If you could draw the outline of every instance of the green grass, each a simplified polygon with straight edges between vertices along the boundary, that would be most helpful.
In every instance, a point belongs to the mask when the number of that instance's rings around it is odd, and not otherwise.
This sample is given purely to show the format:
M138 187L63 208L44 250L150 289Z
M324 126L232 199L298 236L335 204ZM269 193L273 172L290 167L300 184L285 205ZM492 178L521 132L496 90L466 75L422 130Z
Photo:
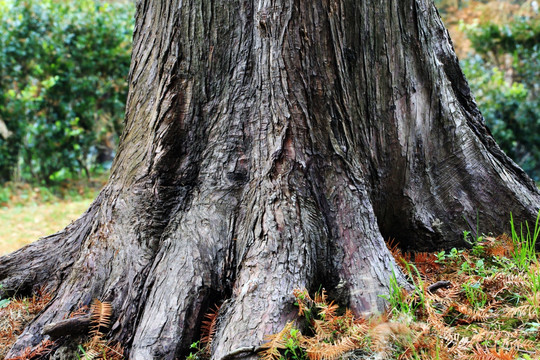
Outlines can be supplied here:
M0 246L0 256L16 250L36 240L41 237L52 234L62 229L72 221L76 220L89 206L92 200L87 198L75 201L64 200L53 203L31 204L0 209Z
M52 189L41 187L34 187L28 184L14 183L6 183L0 190L0 256L14 251L44 236L52 234L61 230L78 218L87 210L92 201L97 195L100 188L105 184L107 174L91 180L77 180Z

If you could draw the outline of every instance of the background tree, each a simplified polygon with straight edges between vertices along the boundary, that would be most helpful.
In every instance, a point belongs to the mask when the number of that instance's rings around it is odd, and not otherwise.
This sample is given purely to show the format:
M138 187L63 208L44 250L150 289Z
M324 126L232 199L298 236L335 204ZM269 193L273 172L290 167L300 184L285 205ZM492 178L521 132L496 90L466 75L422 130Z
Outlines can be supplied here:
M445 30L431 1L272 1L174 1L138 1L125 129L109 182L84 216L64 230L0 259L0 278L7 293L26 292L45 284L55 295L49 306L25 329L10 354L41 341L43 325L60 320L78 306L90 303L95 297L112 302L113 322L109 337L124 344L131 359L173 359L181 356L196 337L204 313L214 303L223 301L211 356L220 358L239 346L260 344L264 335L275 331L294 315L292 289L304 287L311 290L322 286L337 294L358 314L383 307L378 295L385 292L394 262L382 239L395 238L406 248L431 249L461 245L463 228L476 229L477 218L484 228L503 232L510 210L517 221L534 218L540 203L540 195L533 181L498 149L476 107Z

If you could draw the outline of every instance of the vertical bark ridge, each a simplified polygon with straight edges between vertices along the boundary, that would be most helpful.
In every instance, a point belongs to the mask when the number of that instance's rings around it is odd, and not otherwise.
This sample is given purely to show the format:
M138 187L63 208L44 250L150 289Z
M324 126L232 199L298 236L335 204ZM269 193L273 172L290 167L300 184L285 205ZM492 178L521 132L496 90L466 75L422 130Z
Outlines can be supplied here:
M270 182L262 183L261 187L248 189L244 195L238 221L237 257L238 261L237 275L231 299L220 317L224 324L218 332L213 354L213 358L219 358L237 347L248 346L261 343L265 335L277 332L286 321L295 317L292 294L295 288L311 288L320 263L319 256L327 241L321 213L312 197L304 172L290 163L284 166L288 169Z
M191 343L204 311L209 303L219 299L210 299L211 295L228 293L231 262L235 261L229 257L235 231L237 211L241 190L249 176L243 153L243 145L242 126L236 122L237 116L222 117L222 109L212 116L210 123L220 121L228 124L222 127L210 126L208 146L203 152L200 171L191 198L190 205L184 209L177 212L165 230L159 253L155 260L145 287L149 290L146 303L134 337L132 359L160 358L174 358ZM224 98L221 107L228 102ZM162 274L168 274L165 281Z
M296 8L282 19L288 31L281 44L273 38L268 40L263 36L268 32L280 32L266 22L262 24L262 49L269 48L274 57L274 64L268 64L264 58L258 62L262 83L270 86L268 103L262 96L260 105L264 110L258 122L253 122L250 132L270 145L262 148L255 146L250 154L252 179L241 201L249 210L244 219L242 211L239 218L239 233L245 235L237 239L238 274L230 303L220 317L225 325L218 331L213 357L218 358L237 347L259 344L265 334L276 332L293 314L291 293L294 288L314 286L313 282L325 277L332 287L344 282L351 290L348 301L356 311L365 312L384 306L377 295L386 287L393 262L378 230L368 194L362 182L364 165L347 153L347 149L355 147L345 119L349 115L341 99L332 99L329 94L345 96L338 77L331 71L337 62L343 62L343 50L337 56L326 58L329 48L336 46L326 32L318 39L320 25L328 23L327 10L315 3L306 19ZM313 43L303 40L301 33L310 33L311 27L315 27ZM372 266L370 259L378 256L383 266ZM325 159L333 159L332 163L319 166L318 157ZM319 186L314 187L313 174L323 172L324 176L316 179ZM263 9L265 19L272 18L269 9ZM312 104L321 108L314 111L310 108ZM303 251L298 249L298 244L302 244ZM335 125L333 130L331 123L332 117Z
M132 91L128 102L127 124L122 143L137 142L140 146L129 146L121 147L113 168L109 184L102 194L108 201L94 212L93 228L86 233L87 237L75 238L82 243L74 264L58 290L58 295L46 311L33 322L18 339L10 354L14 354L25 347L34 345L41 339L40 332L44 323L59 320L77 307L88 304L96 297L112 302L115 314L113 329L116 338L128 342L133 336L133 319L137 316L141 295L146 291L143 286L160 243L163 230L178 207L189 207L200 156L198 152L205 143L205 128L197 126L199 105L191 106L191 98L199 98L203 91L199 88L190 93L190 80L183 80L181 76L190 79L189 64L177 65L175 49L163 51L172 61L161 59L161 48L170 42L169 36L176 36L178 15L173 6L160 8L146 4L147 14L139 13L137 28L142 30L136 33L134 58L144 59L142 63L133 62L130 78ZM168 21L167 30L162 32L157 30L162 21ZM145 46L157 46L160 51L148 52ZM189 43L188 41L175 39L173 43ZM175 157L183 159L184 163L170 160ZM186 118L191 121L186 126L183 122ZM176 7L185 13L189 9ZM180 68L176 72L167 66ZM183 127L187 127L189 131L182 133ZM194 24L183 24L186 29ZM166 133L167 126L173 130Z
M401 277L398 268L386 247L377 224L370 198L364 184L353 181L347 176L346 172L336 172L332 167L326 167L320 178L332 179L332 181L323 181L329 209L327 216L332 240L331 251L332 268L340 278L336 280L348 289L348 306L358 314L367 314L377 310L382 311L385 305L379 295L385 292L393 270L395 271L400 282L405 283L405 279ZM372 259L377 259L376 263Z
M449 235L456 227L466 228L468 222L474 223L478 212L481 226L495 232L508 231L508 222L500 220L509 217L508 211L513 211L521 220L533 218L540 205L540 196L537 188L498 148L485 126L483 119L470 95L470 91L459 66L447 33L442 24L433 4L417 1L418 5L426 15L418 18L418 23L424 28L426 45L423 56L431 69L435 69L429 78L436 95L430 98L438 98L433 107L432 118L429 136L423 135L424 144L433 144L432 152L437 156L429 156L428 148L424 152L428 157L426 172L430 181L425 187L433 195L425 201L424 210L433 214L432 223L438 222L439 226L433 226L435 232L441 232L440 236L449 240L448 246L457 244L456 238ZM492 206L493 203L505 203L507 207ZM432 141L434 136L438 141Z
M187 114L186 119L196 118L202 125L186 124L186 131L199 131L198 135L183 144L171 136L171 146L180 146L199 156L200 160L189 205L174 214L162 237L163 241L145 286L148 290L142 316L137 322L137 331L133 340L131 357L135 359L162 358L166 359L178 357L193 341L204 312L217 294L223 296L229 292L233 282L231 271L235 266L235 258L231 254L235 233L238 200L241 190L250 177L246 154L252 141L244 127L253 110L249 105L253 100L247 80L251 75L250 58L245 56L250 50L252 38L242 32L249 23L250 6L240 9L233 6L229 9L227 4L221 4L218 10L213 2L206 8L188 9L186 13L198 13L189 16L189 28L198 27L192 23L193 19L201 19L199 11L207 11L212 21L204 32L211 39L197 44L198 50L187 38L179 43L189 45L190 58L199 56L197 52L208 54L208 64L199 65L211 69L216 66L219 70L189 70L209 75L196 80L186 78L194 84L190 91L197 89L198 95L193 97L192 108L199 109L197 113ZM181 165L194 163L180 148L179 151L168 151ZM228 33L218 33L219 28L230 29ZM233 18L242 20L231 26L230 22ZM164 273L169 274L167 282L161 279ZM170 136L170 130L164 127L164 133ZM167 159L163 163L170 166L171 161ZM212 92L206 93L206 88L211 88ZM233 61L239 54L243 56Z

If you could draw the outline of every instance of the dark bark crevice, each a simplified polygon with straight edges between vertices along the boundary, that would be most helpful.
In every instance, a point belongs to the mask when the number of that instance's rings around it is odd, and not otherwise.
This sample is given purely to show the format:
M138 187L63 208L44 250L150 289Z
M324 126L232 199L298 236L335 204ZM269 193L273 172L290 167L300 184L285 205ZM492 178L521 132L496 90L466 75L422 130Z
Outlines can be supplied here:
M48 324L43 327L42 334L50 337L53 341L60 338L67 336L87 335L89 332L92 320L90 315L85 315L60 321L55 323Z

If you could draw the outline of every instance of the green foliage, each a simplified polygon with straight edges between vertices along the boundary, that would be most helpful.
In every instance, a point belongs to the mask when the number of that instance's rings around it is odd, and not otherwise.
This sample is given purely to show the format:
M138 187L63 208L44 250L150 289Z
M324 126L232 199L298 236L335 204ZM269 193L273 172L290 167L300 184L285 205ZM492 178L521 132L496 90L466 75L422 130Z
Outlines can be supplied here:
M487 270L485 267L485 264L483 259L478 259L475 263L471 263L467 261L462 262L459 272L460 273L464 273L471 276L473 275L477 275L481 277L484 277L488 275ZM474 253L472 253L472 255L477 256L482 256L480 255L474 255Z
M452 248L447 254L445 250L444 250L440 252L436 253L436 258L438 258L434 261L442 264L446 262L455 263L459 260L464 251L462 250L457 250L456 248Z
M196 341L190 345L190 353L186 358L186 360L198 360L205 357L203 355L205 351L204 346L201 346L200 341Z
M435 358L442 351L441 358L450 359L475 358L490 359L540 358L540 349L538 341L538 321L540 317L540 263L534 249L535 238L540 234L540 213L535 227L523 225L522 232L513 231L515 240L504 234L496 238L484 235L469 243L474 247L463 251L453 250L448 253L441 252L428 257L423 253L407 254L407 259L414 259L416 267L421 272L422 280L413 284L415 289L407 291L400 288L395 278L390 280L390 294L387 299L392 307L391 319L413 319L409 326L413 329L420 324L425 324L421 334L413 336L414 344L403 358ZM424 341L435 337L442 339L441 344L431 342L430 349L440 349L428 357L416 356L415 351ZM398 254L397 261L406 273L411 271L405 256ZM523 248L523 261L518 263L513 252L519 247ZM422 297L423 306L411 310L411 304L418 303ZM430 289L423 284L437 284L445 286ZM475 251L475 246L482 246L482 251ZM464 232L464 238L469 238L470 232ZM423 297L418 296L423 291Z
M538 237L540 234L540 211L539 211L532 234L528 222L525 222L526 233L522 224L521 223L519 235L515 228L512 213L510 222L512 235L512 241L514 245L514 250L512 254L512 257L516 266L521 270L527 269L531 263L537 263L536 250L536 244Z
M9 299L3 299L1 300L0 301L0 309L7 307L10 304L11 300Z
M464 28L475 52L461 63L487 124L501 148L511 157L536 181L540 181L540 104L537 84L540 73L540 64L537 60L540 56L540 18L522 16L507 24L499 24L491 23L466 25Z
M0 309L7 307L11 302L11 299L9 298L2 298L4 294L3 284L0 284Z
M414 313L414 310L406 299L408 298L408 294L402 287L397 280L397 278L394 269L392 269L392 275L389 280L389 295L380 295L380 297L384 298L388 303L391 309L392 313L402 313L409 314Z
M120 2L108 3L97 0L85 0L65 2L54 0L14 0L0 2L0 129L4 124L4 131L0 133L0 180L5 181L11 179L47 183L51 183L77 176L83 171L87 176L94 166L102 165L103 155L111 148L121 128L127 89L126 81L130 60L133 2Z
M336 360L349 351L367 346L368 331L367 320L360 318L356 318L350 310L341 311L338 305L328 299L324 289L311 298L306 289L301 290L297 289L293 293L296 299L296 304L299 309L298 315L303 316L305 321L305 335L294 325L293 321L288 322L279 333L266 336L267 342L261 346L259 355L262 360ZM305 316L309 315L309 319Z
M399 283L394 270L392 270L392 275L389 280L389 295L379 295L387 301L393 314L396 316L403 314L414 319L416 313L425 306L425 302L424 283L420 274L415 265L407 262L404 262L409 278L414 286L412 294L405 290Z
M91 355L86 352L83 346L79 344L78 347L77 347L80 353L75 354L77 355L77 359L79 360L83 359L84 360L90 357Z
M4 188L0 188L0 205L7 203L9 201L11 194L11 192L9 188L5 187Z
M469 303L474 309L479 309L483 308L486 304L488 299L485 293L482 288L482 285L480 281L468 281L462 284L462 288Z
M472 232L464 230L463 233L464 241L472 247L472 251L473 255L477 256L481 256L482 255L484 251L484 246L482 245L483 237L478 235L475 239L474 236L471 241L469 238ZM477 221L477 225L476 234L479 234L478 219Z
M465 7L469 5L470 1L466 0L436 0L434 1L439 11L444 14L450 9L459 9Z
M527 274L528 286L531 292L526 293L525 296L526 300L529 304L535 308L537 315L540 315L540 269L537 262L535 266L531 267L527 270Z
M300 341L302 336L299 329L292 328L286 343L285 344L285 348L283 358L287 359L298 360L307 360L307 355L305 351L301 346Z

